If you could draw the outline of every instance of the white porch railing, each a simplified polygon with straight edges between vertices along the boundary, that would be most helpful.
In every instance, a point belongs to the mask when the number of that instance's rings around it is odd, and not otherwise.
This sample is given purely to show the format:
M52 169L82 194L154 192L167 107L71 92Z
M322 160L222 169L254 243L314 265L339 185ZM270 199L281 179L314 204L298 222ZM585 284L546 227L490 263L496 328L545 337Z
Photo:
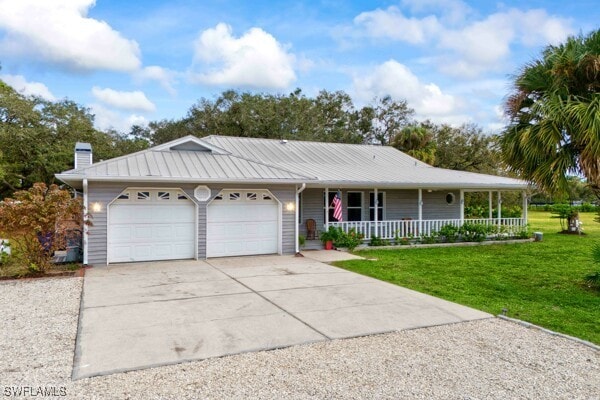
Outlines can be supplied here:
M445 225L451 224L457 227L461 226L461 219L437 219L435 220L385 220L376 222L370 221L329 222L327 226L340 227L346 233L353 229L358 233L363 235L365 240L370 240L372 236L377 236L383 239L393 239L397 237L401 238L430 236L441 229ZM491 219L464 219L464 223L468 223L483 224L489 226L498 226L502 233L514 234L524 229L526 225L526 220L522 218L493 218Z

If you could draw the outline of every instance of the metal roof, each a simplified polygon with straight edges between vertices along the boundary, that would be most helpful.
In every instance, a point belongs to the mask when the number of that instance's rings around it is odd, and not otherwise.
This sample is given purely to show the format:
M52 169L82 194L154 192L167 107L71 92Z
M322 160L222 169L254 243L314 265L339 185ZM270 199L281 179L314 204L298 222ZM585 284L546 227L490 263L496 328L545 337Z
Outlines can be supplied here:
M476 189L523 189L528 186L527 182L521 180L491 175L436 168L420 161L392 147L385 146L313 142L231 137L212 135L203 139L231 153L248 159L266 162L278 167L316 177L318 182L306 182L312 186L343 185L347 187L370 186L416 188L453 188Z
M200 139L193 136L187 136L143 151L57 174L58 178L72 186L79 187L83 179L103 181L149 181L268 183L304 183L313 187L337 186L352 187L440 188L486 189L525 189L528 183L521 180L482 174L436 168L415 159L391 147L383 146L278 140L219 136L210 136Z
M316 178L285 170L275 166L237 156L218 148L195 137L186 137L139 152L93 164L87 167L66 171L56 176L72 186L84 179L92 181L166 181L189 182L254 182L289 183L305 182Z

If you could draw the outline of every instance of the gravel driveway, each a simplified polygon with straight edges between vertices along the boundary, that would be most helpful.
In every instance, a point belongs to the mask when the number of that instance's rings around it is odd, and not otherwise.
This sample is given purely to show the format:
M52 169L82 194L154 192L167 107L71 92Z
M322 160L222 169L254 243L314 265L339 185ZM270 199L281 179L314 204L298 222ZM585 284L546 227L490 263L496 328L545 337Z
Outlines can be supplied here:
M264 352L251 353L75 381L70 381L82 278L54 278L47 279L0 282L0 315L2 319L0 342L0 398L15 388L46 386L65 391L67 398L162 399L230 398L351 398L496 399L502 398L598 399L600 392L600 352L565 339L496 319L489 319L374 336L317 343Z

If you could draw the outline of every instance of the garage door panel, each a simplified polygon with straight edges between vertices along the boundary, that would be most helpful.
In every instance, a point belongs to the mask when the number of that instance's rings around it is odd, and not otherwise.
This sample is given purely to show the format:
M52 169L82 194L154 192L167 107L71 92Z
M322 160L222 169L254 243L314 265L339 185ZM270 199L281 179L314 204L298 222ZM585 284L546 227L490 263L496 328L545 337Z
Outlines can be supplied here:
M111 241L115 241L113 242L118 243L130 240L132 237L132 227L130 226L113 226L111 229Z
M225 192L223 200L215 201L208 206L207 213L207 257L214 257L278 253L279 247L279 204L274 200L249 200L242 191L241 200L229 200Z
M195 232L196 228L195 218L196 210L194 204L189 200L177 200L167 201L154 198L156 200L148 200L148 203L132 202L117 202L111 205L109 210L108 257L109 262L127 262L194 258L196 246Z

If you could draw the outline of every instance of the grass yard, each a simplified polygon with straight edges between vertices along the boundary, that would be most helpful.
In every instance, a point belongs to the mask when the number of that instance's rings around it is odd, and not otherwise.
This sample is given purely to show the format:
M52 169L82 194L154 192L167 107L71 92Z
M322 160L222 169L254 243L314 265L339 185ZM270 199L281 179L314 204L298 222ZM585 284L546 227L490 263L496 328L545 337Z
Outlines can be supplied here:
M355 260L336 263L340 267L488 312L496 315L507 309L507 315L596 343L600 345L600 293L587 288L583 283L584 275L600 269L591 259L592 244L600 242L600 224L593 221L596 214L584 212L581 217L586 235L580 236L557 234L560 229L559 219L550 219L550 213L534 211L529 213L530 230L544 232L543 242L515 244L503 244L469 247L426 248L391 250L374 250L360 251L359 255L377 260Z

